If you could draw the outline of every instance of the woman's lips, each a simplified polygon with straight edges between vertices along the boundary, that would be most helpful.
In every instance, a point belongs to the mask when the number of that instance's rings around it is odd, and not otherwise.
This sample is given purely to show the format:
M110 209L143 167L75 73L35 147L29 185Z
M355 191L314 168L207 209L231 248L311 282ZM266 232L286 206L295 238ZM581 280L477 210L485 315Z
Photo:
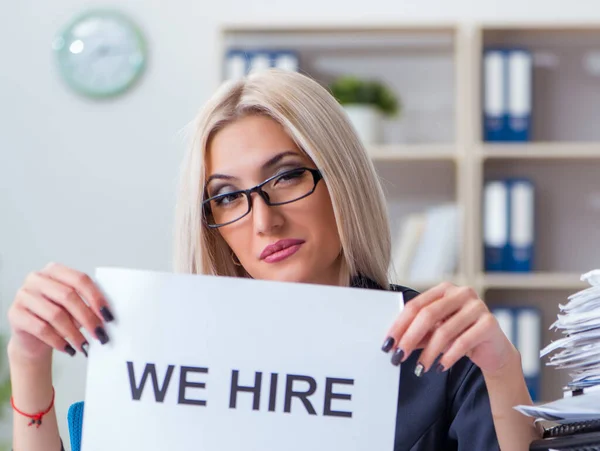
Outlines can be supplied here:
M304 242L304 240L296 239L284 239L266 247L260 255L260 259L268 263L275 263L283 260L289 257L298 251Z

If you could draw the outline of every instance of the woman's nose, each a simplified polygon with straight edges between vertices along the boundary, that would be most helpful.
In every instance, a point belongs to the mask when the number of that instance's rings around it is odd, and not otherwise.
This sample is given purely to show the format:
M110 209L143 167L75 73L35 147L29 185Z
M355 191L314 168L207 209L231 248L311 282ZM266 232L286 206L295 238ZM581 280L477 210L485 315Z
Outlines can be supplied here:
M251 214L254 227L256 233L266 235L273 233L273 231L277 230L284 224L284 218L278 206L269 206L263 198L255 192L251 197L252 205L252 209Z

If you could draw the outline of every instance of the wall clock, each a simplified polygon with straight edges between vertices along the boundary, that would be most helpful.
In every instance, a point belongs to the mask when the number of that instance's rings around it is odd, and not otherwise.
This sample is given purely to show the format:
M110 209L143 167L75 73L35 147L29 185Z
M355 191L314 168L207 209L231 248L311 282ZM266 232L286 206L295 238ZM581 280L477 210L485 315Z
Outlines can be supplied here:
M146 65L147 55L146 43L140 29L128 18L119 12L107 10L98 10L84 13L67 25L54 39L53 47L61 74L69 87L81 94L91 97L110 97L118 95L129 89L141 76Z

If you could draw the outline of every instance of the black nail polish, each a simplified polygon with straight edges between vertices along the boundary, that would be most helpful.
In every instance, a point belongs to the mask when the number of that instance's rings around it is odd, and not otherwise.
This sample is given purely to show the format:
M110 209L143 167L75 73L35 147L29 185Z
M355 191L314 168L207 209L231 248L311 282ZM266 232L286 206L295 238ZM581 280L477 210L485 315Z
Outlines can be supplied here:
M108 308L109 307L103 306L99 310L103 318L106 322L110 322L114 320L114 317Z
M398 366L401 362L404 356L404 351L401 349L397 349L392 356L391 359L392 364Z
M393 337L387 337L382 346L382 351L386 353L390 351L393 348L395 341Z
M108 336L105 331L101 326L100 326L95 329L95 332L96 336L102 345L106 344L109 340Z
M440 363L438 363L436 367L436 372L438 373L442 373L444 370L444 366Z
M88 357L89 344L86 340L81 346L82 352L84 353L85 357Z
M69 344L67 344L64 349L70 356L74 356L76 354L76 350Z

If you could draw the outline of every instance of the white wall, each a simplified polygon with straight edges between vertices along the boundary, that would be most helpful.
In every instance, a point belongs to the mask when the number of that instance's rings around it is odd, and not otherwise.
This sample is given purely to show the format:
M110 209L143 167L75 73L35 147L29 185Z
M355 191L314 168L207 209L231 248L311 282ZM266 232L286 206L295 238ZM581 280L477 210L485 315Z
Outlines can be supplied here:
M0 303L3 315L26 274L53 259L91 273L97 265L114 265L169 270L172 207L177 169L183 148L178 133L217 85L217 39L220 23L255 21L266 23L286 22L369 23L401 21L457 21L467 23L478 21L600 21L600 4L587 0L498 0L401 0L341 1L221 0L217 2L173 0L132 0L105 4L117 4L142 25L150 42L151 64L141 84L131 93L115 101L94 103L71 94L57 77L49 45L56 30L86 5L97 6L104 3L74 0L23 0L3 2L0 8ZM59 356L56 363L57 410L62 419L69 404L84 396L85 359ZM1 322L6 332L6 319Z

